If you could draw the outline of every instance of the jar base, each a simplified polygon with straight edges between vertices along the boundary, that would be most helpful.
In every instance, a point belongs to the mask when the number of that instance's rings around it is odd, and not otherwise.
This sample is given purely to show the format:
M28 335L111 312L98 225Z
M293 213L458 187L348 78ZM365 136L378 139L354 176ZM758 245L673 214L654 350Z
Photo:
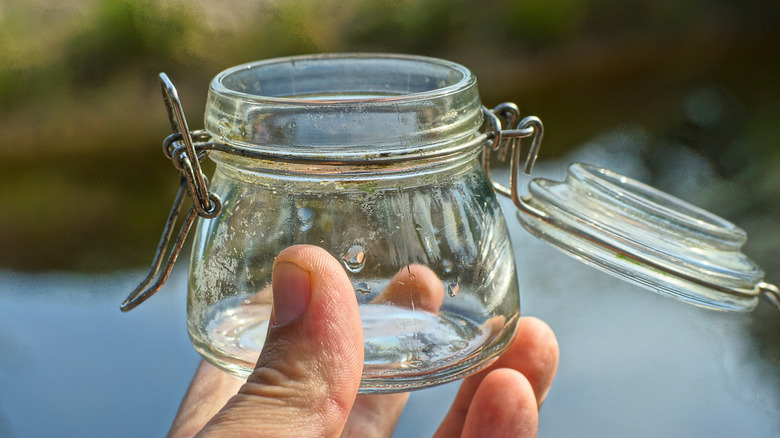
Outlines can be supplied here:
M420 370L416 373L388 373L381 375L364 373L358 392L360 394L386 394L412 391L440 385L464 378L481 370L488 366L502 353L507 349L514 335L517 318L513 318L502 333L497 336L488 345L483 345L469 354L461 356L457 362L451 362L439 367L430 366Z
M484 367L507 347L514 333L517 315L508 320L504 317L493 317L481 323L442 308L438 313L409 309L386 304L362 306L360 310L364 331L365 354L363 375L359 393L368 394L402 392L441 384L462 378ZM264 343L271 306L262 304L233 308L221 315L216 311L205 332L201 329L190 333L195 349L210 363L243 380L251 373ZM202 342L205 333L207 342Z

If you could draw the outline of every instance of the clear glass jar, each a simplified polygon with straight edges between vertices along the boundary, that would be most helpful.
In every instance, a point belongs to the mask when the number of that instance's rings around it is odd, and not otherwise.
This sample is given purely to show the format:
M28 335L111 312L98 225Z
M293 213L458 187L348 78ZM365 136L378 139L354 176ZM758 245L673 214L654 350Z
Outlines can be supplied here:
M295 244L320 245L341 261L354 286L364 328L365 362L361 392L394 392L439 384L475 372L505 348L512 337L520 311L514 260L508 233L491 184L477 158L485 143L480 134L483 116L475 77L464 67L444 61L414 56L348 54L284 58L238 66L219 74L211 83L204 123L211 137L236 149L231 153L209 152L217 167L208 189L222 199L222 213L198 223L191 261L188 302L188 329L195 347L208 361L243 379L252 371L263 344L271 308L271 272L274 258L282 249ZM235 150L250 150L252 157L241 156Z

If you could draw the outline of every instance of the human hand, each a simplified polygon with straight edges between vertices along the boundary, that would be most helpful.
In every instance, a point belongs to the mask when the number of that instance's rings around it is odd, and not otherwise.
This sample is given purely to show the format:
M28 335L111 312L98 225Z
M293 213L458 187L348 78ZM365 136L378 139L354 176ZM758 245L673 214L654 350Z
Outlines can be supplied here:
M267 339L254 371L245 383L204 362L200 365L175 418L169 437L175 438L195 436L209 437L228 436L330 437L339 436L374 437L391 436L409 394L357 395L363 364L363 342L361 322L352 286L339 262L322 249L311 246L293 246L282 251L275 261L272 284L274 303ZM507 350L488 368L463 380L452 406L436 433L435 437L518 437L535 436L538 424L538 410L552 382L558 363L558 347L554 334L547 325L538 319L525 317L519 319L515 338Z

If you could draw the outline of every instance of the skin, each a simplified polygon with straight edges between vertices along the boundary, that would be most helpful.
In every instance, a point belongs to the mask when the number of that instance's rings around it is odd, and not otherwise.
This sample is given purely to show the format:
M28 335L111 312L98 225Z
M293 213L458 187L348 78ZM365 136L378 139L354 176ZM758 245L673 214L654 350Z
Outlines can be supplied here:
M169 437L301 437L390 437L409 394L357 395L362 372L363 354L362 329L354 290L339 262L320 248L302 245L285 249L275 260L272 285L274 304L268 336L254 371L244 383L204 362L200 364L169 432ZM435 437L534 437L538 426L538 410L552 383L558 363L558 345L552 330L543 322L534 318L520 318L515 336L509 348L486 369L463 380L451 408L436 433ZM424 266L412 265L404 276L400 272L376 300L400 305L410 299L402 286L411 279L417 296L428 311L436 312L443 299L443 289L433 273Z

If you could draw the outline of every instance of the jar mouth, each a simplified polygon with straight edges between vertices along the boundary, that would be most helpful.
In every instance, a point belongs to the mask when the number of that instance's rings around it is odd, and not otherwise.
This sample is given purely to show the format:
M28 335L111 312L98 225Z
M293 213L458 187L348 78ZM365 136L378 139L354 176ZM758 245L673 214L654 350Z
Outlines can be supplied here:
M211 87L214 92L241 99L303 105L326 105L381 104L388 101L411 101L447 95L468 87L474 78L470 71L461 65L443 60L418 56L389 54L346 53L296 56L259 61L236 66L219 73L212 81Z
M388 54L345 53L298 56L265 60L233 67L218 74L211 82L205 114L205 125L212 137L235 147L248 149L272 157L321 161L373 161L387 157L398 159L408 155L440 154L473 139L482 123L482 112L475 77L467 68L452 62L419 56Z

